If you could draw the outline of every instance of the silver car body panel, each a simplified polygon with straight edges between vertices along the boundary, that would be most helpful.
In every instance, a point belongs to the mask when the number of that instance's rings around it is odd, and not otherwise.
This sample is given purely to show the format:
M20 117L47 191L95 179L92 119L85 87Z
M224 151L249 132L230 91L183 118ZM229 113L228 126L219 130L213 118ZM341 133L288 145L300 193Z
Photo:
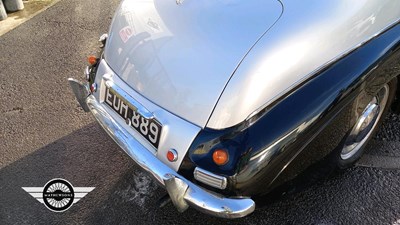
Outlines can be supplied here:
M277 21L283 10L280 2L276 0L257 1L229 0L198 0L184 1L178 4L174 1L158 0L137 1L127 0L122 2L114 17L105 49L105 59L117 75L137 92L159 106L186 120L200 127L205 126L225 86L238 65L249 50L262 35Z
M200 130L200 127L194 125L176 116L151 102L136 92L117 76L107 64L104 60L101 60L98 66L95 82L98 86L98 90L92 94L102 106L103 105L104 110L123 128L135 139L161 161L174 170L177 171L186 153L192 142ZM110 82L124 92L119 92L126 100L133 99L138 102L149 111L153 114L156 119L162 124L162 130L158 150L153 147L142 135L131 127L129 127L121 117L112 109L104 103L106 87L106 82ZM173 162L168 161L166 156L169 149L171 148L176 150L178 154L177 160ZM129 92L129 96L124 96L128 94Z
M208 128L219 129L233 126L256 114L259 110L263 109L329 64L340 58L387 29L391 26L399 22L400 14L400 1L387 0L349 1L345 0L325 1L305 1L283 0L284 12L279 20L255 46L246 57L235 72L220 98L207 124Z

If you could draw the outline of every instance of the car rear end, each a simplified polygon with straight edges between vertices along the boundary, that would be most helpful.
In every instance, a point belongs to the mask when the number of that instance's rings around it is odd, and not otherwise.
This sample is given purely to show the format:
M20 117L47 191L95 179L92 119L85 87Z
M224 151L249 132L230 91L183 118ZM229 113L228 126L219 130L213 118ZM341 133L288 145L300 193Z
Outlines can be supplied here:
M194 149L207 132L206 124L225 86L245 55L257 41L279 17L282 11L282 5L277 1L200 1L170 2L154 0L146 2L140 1L122 1L115 15L108 35L102 36L101 40L105 46L102 55L91 60L91 64L85 71L87 82L82 83L70 77L69 81L77 99L85 111L90 111L98 122L111 137L137 164L152 175L168 192L170 198L180 212L191 206L205 213L224 218L236 218L246 216L255 210L255 203L250 197L237 195L230 191L230 173L214 173L212 167L235 168L237 160L233 155L225 155L224 149L207 152ZM196 159L212 163L211 168L197 166ZM211 136L218 139L221 134L212 132ZM249 9L255 13L249 14Z

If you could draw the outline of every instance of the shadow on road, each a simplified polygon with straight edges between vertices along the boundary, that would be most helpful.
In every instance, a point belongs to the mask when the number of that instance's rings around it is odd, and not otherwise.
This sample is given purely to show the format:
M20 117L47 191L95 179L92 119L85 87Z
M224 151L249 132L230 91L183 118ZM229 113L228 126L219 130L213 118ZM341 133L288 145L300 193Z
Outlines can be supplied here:
M96 224L249 224L345 224L351 222L355 224L362 224L375 223L368 218L374 218L381 223L394 224L400 217L400 196L397 191L400 183L400 172L396 170L382 171L371 168L355 168L326 181L315 184L303 191L290 195L259 208L251 216L233 221L215 218L190 209L180 215L170 203L163 208L158 208L157 202L166 192L141 170L132 161L105 133L95 122L64 137L5 167L0 170L0 224L35 224L39 223ZM51 212L22 189L20 187L41 187L49 180L58 177L66 179L75 186L84 187L96 187L93 191L64 213Z

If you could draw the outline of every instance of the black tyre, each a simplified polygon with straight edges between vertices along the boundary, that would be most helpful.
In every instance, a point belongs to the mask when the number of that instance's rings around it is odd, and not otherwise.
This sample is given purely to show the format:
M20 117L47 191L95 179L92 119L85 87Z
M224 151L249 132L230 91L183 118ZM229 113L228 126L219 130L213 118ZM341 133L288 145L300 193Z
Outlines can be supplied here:
M354 103L354 109L352 115L350 129L338 147L334 152L333 157L334 162L341 170L352 166L362 155L365 147L369 141L375 134L378 131L381 124L388 112L395 95L397 87L397 78L394 78L389 82L374 89L373 94L367 94L357 99Z

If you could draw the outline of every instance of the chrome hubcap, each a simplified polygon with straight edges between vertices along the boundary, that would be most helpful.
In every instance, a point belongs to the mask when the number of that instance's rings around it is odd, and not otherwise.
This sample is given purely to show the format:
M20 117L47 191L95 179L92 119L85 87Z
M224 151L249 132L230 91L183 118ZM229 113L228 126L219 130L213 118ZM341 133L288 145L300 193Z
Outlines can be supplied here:
M347 138L345 141L344 146L342 150L340 155L343 160L349 159L359 151L371 135L377 124L385 108L388 99L389 87L387 83L370 102L366 107Z

